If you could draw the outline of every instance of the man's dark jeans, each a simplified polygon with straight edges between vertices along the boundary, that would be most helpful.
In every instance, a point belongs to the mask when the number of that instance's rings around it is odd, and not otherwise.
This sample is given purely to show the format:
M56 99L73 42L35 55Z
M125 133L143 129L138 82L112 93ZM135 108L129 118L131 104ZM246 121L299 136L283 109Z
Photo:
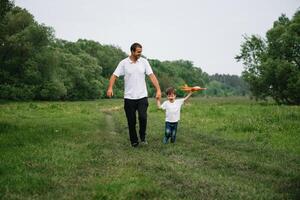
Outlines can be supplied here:
M133 146L137 145L139 141L137 136L136 125L136 111L138 111L139 127L139 133L140 139L141 141L145 141L146 134L147 118L148 99L146 96L145 98L133 100L131 99L124 99L124 109L125 111L128 124L129 131L130 141Z

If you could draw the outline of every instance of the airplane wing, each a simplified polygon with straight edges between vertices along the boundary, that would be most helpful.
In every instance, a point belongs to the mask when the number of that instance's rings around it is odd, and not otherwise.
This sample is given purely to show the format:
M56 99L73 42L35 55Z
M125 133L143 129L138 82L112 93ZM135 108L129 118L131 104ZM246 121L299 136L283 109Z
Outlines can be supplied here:
M199 86L190 87L186 85L184 86L182 86L181 89L182 90L186 92L188 92L193 91L191 92L195 91L199 91L208 89L206 88L202 88Z

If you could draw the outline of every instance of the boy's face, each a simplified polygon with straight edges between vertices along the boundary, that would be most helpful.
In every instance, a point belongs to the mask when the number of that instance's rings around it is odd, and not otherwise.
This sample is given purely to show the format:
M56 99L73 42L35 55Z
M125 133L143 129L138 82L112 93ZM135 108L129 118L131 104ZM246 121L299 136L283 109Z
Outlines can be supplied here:
M167 99L171 102L172 102L176 99L176 95L173 93L167 95Z

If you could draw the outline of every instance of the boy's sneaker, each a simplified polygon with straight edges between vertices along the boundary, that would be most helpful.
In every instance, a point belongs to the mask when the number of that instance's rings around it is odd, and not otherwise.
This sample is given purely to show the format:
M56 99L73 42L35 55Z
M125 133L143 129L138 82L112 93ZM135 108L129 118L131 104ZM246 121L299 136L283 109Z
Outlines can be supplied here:
M163 138L163 143L166 144L168 143L168 138L166 137Z
M141 141L141 145L144 145L142 146L147 145L148 145L148 143L145 139L144 141Z

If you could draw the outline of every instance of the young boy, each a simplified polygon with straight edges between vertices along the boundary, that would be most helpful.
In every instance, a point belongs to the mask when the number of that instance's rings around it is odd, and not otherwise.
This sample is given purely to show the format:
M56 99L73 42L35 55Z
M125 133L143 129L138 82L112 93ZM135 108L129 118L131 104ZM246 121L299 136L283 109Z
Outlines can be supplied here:
M177 130L178 122L180 119L180 111L181 107L185 101L186 102L189 99L193 92L189 92L189 93L185 98L181 99L176 99L176 93L175 88L171 87L166 90L167 98L168 100L163 102L162 106L159 99L158 101L157 99L157 104L158 108L165 110L166 110L165 127L165 135L163 141L164 144L168 143L169 138L171 138L171 143L174 143L176 139L176 134Z

